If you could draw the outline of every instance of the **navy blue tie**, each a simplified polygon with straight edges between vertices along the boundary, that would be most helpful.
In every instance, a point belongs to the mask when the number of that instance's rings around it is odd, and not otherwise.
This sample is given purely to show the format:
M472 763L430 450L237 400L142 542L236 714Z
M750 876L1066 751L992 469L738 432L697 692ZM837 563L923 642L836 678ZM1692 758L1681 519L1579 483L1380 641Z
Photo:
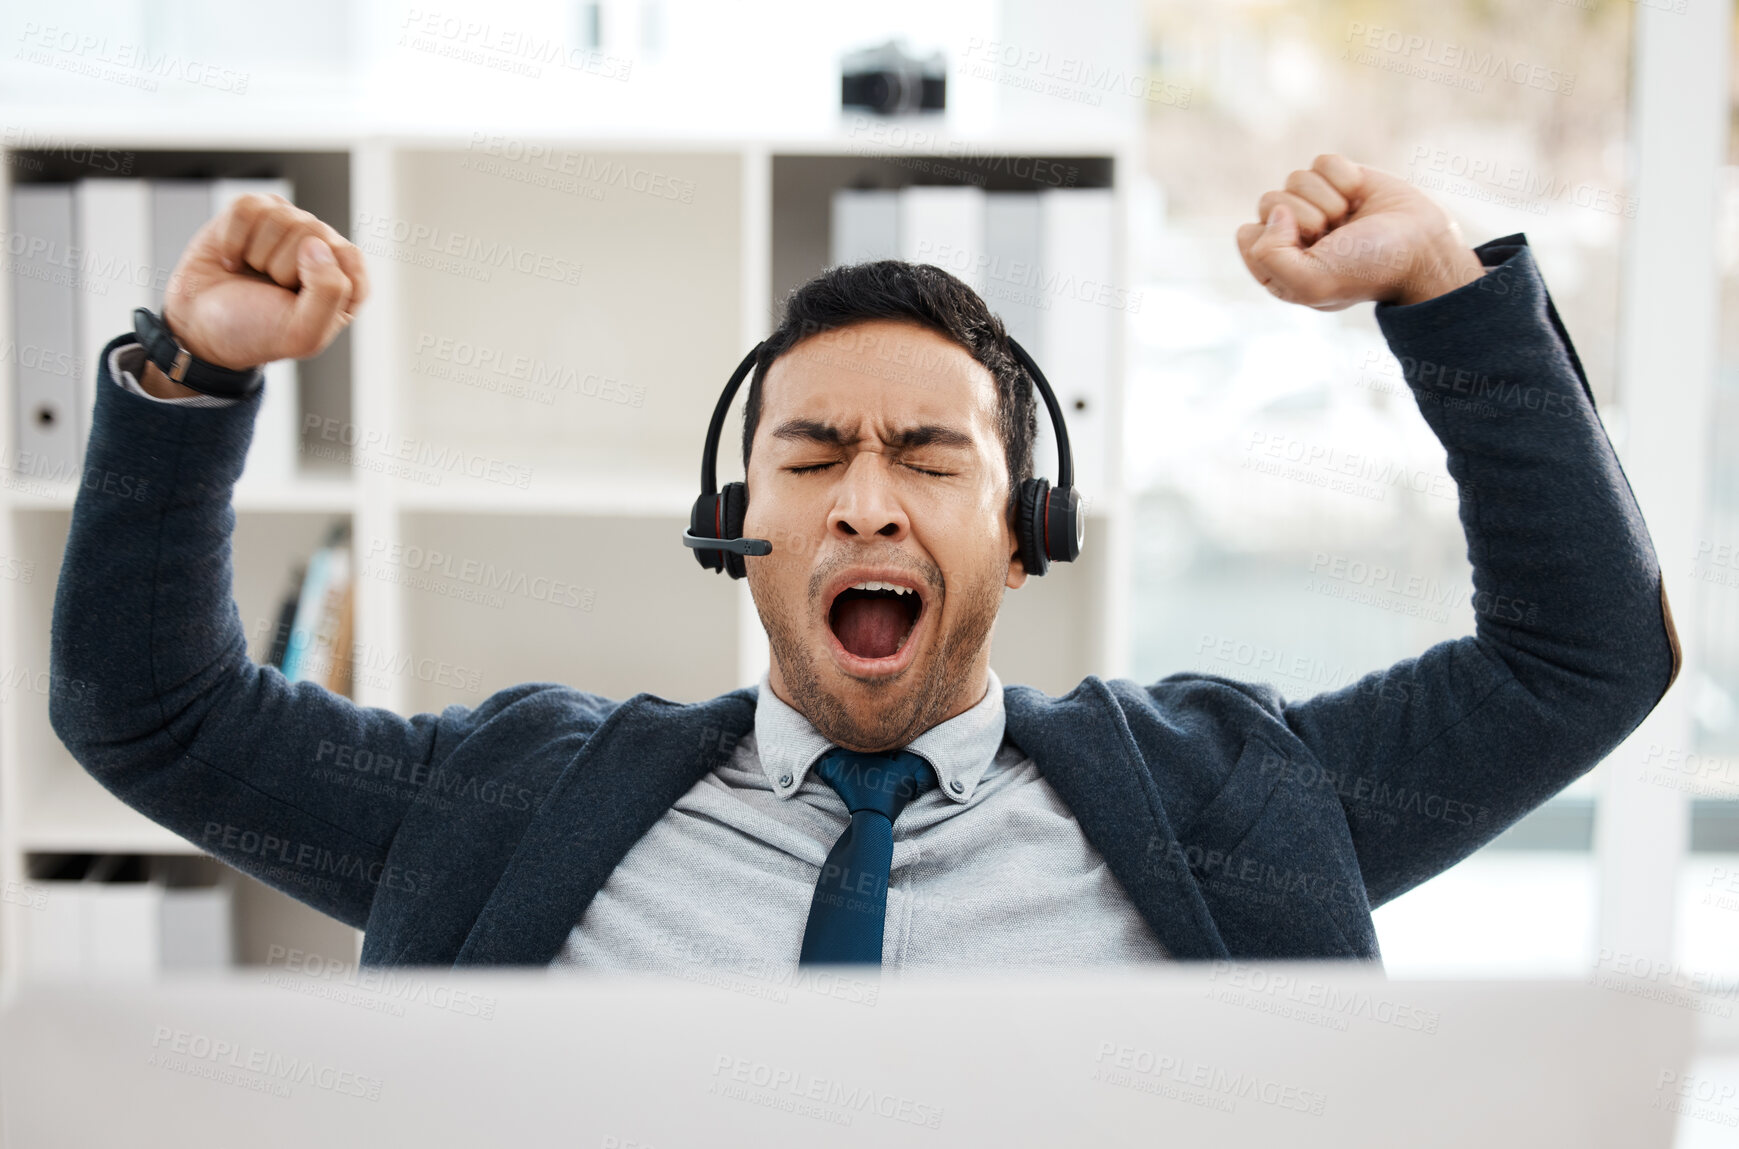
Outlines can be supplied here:
M881 964L887 896L893 845L893 822L910 801L938 783L933 770L920 756L904 750L894 755L865 754L835 747L816 765L816 773L838 792L852 818L826 858L813 898L800 955L800 965L831 963Z

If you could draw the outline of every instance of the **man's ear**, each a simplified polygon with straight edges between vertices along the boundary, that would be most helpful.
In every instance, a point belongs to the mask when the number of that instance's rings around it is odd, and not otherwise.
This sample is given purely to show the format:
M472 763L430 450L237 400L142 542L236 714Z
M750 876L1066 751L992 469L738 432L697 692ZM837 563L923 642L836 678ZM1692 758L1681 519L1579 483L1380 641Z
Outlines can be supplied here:
M1018 589L1022 587L1029 577L1023 561L1020 557L1017 549L1010 559L1005 585L1008 589Z

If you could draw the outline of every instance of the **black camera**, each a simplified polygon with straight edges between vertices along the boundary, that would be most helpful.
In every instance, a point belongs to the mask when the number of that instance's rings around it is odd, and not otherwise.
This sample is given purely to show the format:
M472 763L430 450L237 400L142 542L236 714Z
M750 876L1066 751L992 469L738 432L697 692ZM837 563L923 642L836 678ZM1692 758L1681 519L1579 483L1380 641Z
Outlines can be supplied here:
M891 41L886 44L849 53L842 61L842 107L861 108L885 115L945 109L946 63L940 50L923 59L908 54L900 41Z

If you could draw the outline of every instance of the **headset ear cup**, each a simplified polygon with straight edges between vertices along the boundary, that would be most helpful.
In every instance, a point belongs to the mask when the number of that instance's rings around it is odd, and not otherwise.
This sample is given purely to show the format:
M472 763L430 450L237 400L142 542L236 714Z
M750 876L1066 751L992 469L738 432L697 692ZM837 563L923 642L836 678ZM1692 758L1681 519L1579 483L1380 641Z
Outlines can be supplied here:
M1081 552L1084 531L1084 517L1078 493L1071 487L1051 489L1044 514L1045 524L1044 547L1050 560L1054 562L1073 562Z
M1049 560L1044 551L1044 509L1050 486L1048 480L1041 478L1030 478L1023 481L1018 498L1016 514L1016 530L1020 557L1027 573L1034 578L1046 574Z
M747 493L745 483L733 482L725 485L720 493L721 511L720 515L722 530L720 537L728 539L741 539L747 506ZM746 564L743 556L728 552L721 552L725 571L731 578L738 579L746 578Z
M691 512L689 532L699 538L717 538L719 495L704 495L698 496ZM711 548L695 547L692 552L696 560L703 568L715 571L723 570L724 552Z

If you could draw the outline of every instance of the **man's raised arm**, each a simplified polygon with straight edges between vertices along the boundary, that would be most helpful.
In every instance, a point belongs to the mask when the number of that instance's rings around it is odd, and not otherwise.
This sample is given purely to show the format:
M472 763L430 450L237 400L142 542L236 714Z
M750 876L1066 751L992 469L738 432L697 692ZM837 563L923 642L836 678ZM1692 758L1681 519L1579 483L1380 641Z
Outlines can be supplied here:
M197 406L158 401L197 394L148 368L138 382L157 399L123 389L109 366L114 352L142 369L142 351L124 334L101 355L94 420L55 599L51 643L52 682L84 685L50 693L52 728L86 769L125 802L224 861L355 927L364 926L379 885L420 880L394 871L387 852L411 799L410 791L384 794L319 783L314 772L364 753L414 769L435 760L478 712L449 711L407 720L382 709L362 708L310 681L296 684L251 662L231 590L232 487L242 470L261 394L226 405ZM171 276L164 317L178 343L199 358L233 370L315 354L329 344L367 294L361 254L326 224L276 197L248 196L201 229Z
M1680 659L1655 554L1633 494L1600 422L1581 366L1520 234L1468 250L1442 210L1404 180L1325 155L1260 202L1261 223L1241 227L1237 238L1251 272L1280 298L1329 311L1374 299L1377 319L1427 422L1445 447L1473 568L1475 635L1441 644L1347 687L1283 706L1284 719L1318 761L1272 763L1281 785L1328 787L1346 810L1371 906L1383 904L1471 853L1609 754L1650 712L1676 677Z

